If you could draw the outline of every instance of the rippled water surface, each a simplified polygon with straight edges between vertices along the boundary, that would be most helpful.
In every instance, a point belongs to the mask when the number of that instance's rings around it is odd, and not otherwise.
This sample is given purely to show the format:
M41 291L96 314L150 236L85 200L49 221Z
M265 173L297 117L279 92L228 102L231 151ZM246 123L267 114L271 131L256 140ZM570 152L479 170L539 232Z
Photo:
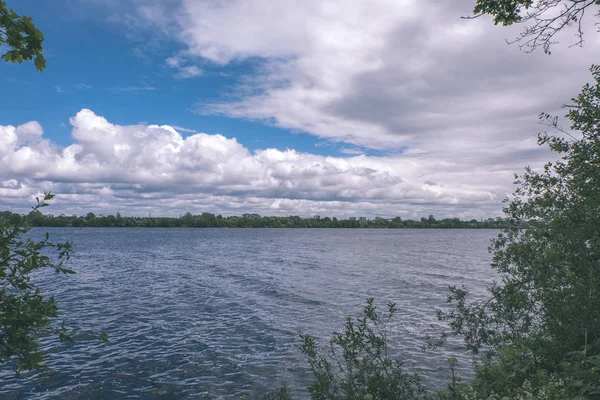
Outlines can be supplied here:
M311 379L298 348L298 333L306 332L326 340L330 333L342 327L344 315L355 315L370 295L382 306L388 301L398 302L399 316L391 325L393 348L413 367L430 377L428 384L438 386L447 374L446 357L456 356L468 367L468 359L457 346L435 353L419 350L427 336L438 331L434 309L444 306L448 284L464 284L480 293L492 279L487 246L497 232L488 230L197 229L143 229L60 228L32 230L34 236L49 232L54 239L74 241L74 252L69 264L78 274L71 276L58 276L50 272L37 276L46 292L54 294L60 301L61 317L67 325L79 330L74 344L46 343L49 370L44 373L17 378L9 371L0 371L0 398L63 399L145 398L156 399L236 398L242 396L257 398L259 394L287 383L300 399L308 397L303 390ZM94 338L101 330L108 333L111 342L105 345Z

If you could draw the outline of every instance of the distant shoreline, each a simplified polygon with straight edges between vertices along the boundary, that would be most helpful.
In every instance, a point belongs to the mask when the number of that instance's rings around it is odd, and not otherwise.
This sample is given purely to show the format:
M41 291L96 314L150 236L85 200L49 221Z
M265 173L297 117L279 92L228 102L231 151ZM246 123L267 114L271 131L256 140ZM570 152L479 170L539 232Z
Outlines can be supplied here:
M70 226L72 225L64 226L40 225L30 225L31 228L86 228L93 229L97 228L118 229L138 229L136 228L152 229L156 228L161 229L300 229L323 229L346 230L423 230L427 229L436 230L499 230L504 228L490 227L397 227L393 228L387 227L306 227L233 227L226 226L218 227L204 227L182 226Z
M242 216L224 216L205 213L198 215L187 213L179 217L123 217L119 214L102 216L90 212L84 216L47 215L37 212L24 215L3 211L0 215L0 223L5 220L9 223L22 222L32 227L71 227L152 228L156 227L165 228L301 228L366 229L502 229L510 227L509 221L500 218L481 220L472 219L467 221L456 218L446 218L438 220L432 215L416 220L405 220L400 217L390 218L381 218L351 217L344 219L317 216L306 218L295 216L276 217L272 216L262 216L258 214L242 214Z

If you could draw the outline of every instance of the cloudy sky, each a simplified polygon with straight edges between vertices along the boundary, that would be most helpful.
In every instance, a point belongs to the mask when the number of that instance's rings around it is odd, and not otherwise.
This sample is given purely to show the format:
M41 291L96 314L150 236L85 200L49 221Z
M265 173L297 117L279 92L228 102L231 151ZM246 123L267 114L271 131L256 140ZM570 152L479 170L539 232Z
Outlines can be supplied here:
M32 65L0 64L0 210L25 211L42 189L58 194L48 213L120 213L124 215L178 215L185 212L212 212L227 215L255 212L265 215L396 216L415 218L432 214L438 217L485 218L501 215L502 199L512 192L512 175L527 166L538 167L553 156L536 144L536 134L545 129L536 122L539 112L565 113L561 108L590 78L588 68L598 57L600 34L589 34L583 48L570 48L574 32L566 32L549 57L540 51L528 55L505 43L522 29L495 27L489 18L463 20L473 8L474 0L143 0L8 0L18 13L31 16L44 35L48 69L39 74Z

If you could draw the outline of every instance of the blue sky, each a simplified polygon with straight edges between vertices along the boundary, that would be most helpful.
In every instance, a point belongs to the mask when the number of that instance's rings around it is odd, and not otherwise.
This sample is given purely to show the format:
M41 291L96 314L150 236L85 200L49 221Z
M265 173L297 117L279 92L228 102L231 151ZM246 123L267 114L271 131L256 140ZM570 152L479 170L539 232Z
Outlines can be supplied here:
M512 192L512 175L527 166L540 167L551 155L536 144L537 114L544 111L562 114L561 107L589 78L588 68L600 47L592 25L584 48L569 48L569 31L550 56L524 53L505 43L522 28L495 28L489 19L461 20L472 9L472 0L455 0L426 6L418 0L360 0L350 3L339 0L289 0L275 3L267 0L57 0L11 0L7 4L21 14L31 16L45 36L46 71L38 73L33 66L0 63L0 209L24 210L42 189L57 192L54 213L116 212L134 215L177 215L186 211L231 214L257 212L266 215L356 215L419 218L433 213L437 217L487 218L500 215L501 200Z
M198 105L227 95L227 88L235 85L240 74L246 74L254 68L254 61L245 61L226 66L216 66L209 62L202 62L203 75L195 79L174 79L172 70L163 62L182 45L166 38L159 48L148 50L141 54L136 53L139 40L128 40L126 27L110 21L110 12L100 4L88 4L84 2L23 0L18 2L17 12L33 18L37 27L45 34L45 50L48 66L44 73L38 73L32 65L23 66L0 63L0 72L3 87L13 95L0 99L0 108L3 112L3 123L18 125L25 121L38 120L46 129L46 134L59 145L72 143L67 120L82 108L89 108L102 115L110 115L111 121L120 124L152 123L174 125L197 131L217 133L236 138L251 150L267 144L280 149L293 148L320 154L336 152L340 147L321 141L309 135L273 127L264 123L209 115L201 115L189 111Z

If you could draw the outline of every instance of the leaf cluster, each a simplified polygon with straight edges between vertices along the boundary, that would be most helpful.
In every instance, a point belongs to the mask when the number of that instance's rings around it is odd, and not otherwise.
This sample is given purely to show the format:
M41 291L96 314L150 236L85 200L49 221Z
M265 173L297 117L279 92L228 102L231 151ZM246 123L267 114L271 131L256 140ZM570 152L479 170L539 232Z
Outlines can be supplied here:
M43 49L42 45L44 40L44 35L38 30L30 17L22 16L18 15L13 9L9 9L4 1L0 0L0 47L8 46L9 50L2 55L2 59L6 62L20 63L33 60L36 68L40 72L44 70L46 66L46 61L42 53Z

